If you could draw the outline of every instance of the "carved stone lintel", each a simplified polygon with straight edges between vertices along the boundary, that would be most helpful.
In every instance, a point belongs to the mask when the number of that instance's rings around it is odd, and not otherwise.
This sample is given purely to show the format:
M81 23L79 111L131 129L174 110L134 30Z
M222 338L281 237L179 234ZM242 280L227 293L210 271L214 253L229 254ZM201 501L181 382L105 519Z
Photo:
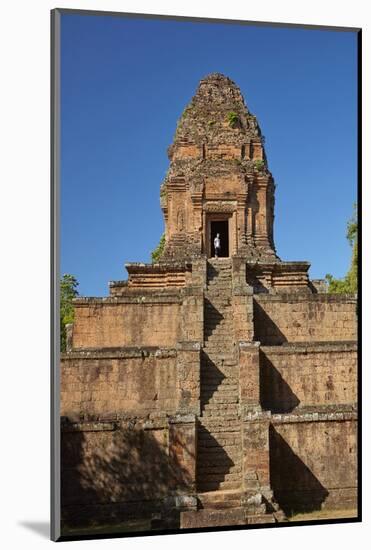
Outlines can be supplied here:
M229 201L221 202L223 201L217 202L206 202L204 205L204 209L206 212L225 213L231 213L235 211L237 207L235 201Z

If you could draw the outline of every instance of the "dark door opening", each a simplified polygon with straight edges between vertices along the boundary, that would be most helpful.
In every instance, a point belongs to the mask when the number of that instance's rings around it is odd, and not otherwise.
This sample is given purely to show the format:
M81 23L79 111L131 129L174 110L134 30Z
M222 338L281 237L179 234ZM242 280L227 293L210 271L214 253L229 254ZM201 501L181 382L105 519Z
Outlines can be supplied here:
M223 221L210 221L211 245L211 254L213 258L215 255L214 240L217 234L219 233L221 247L219 255L221 257L229 257L229 243L228 224L228 220Z

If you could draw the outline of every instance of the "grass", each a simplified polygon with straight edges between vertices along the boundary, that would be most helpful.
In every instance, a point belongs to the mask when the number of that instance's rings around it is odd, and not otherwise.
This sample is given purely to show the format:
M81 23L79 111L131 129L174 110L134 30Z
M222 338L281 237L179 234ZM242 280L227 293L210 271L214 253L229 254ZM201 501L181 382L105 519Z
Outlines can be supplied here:
M290 521L306 521L332 519L338 519L353 518L357 517L357 509L344 509L340 510L319 510L311 512L294 514L287 519Z

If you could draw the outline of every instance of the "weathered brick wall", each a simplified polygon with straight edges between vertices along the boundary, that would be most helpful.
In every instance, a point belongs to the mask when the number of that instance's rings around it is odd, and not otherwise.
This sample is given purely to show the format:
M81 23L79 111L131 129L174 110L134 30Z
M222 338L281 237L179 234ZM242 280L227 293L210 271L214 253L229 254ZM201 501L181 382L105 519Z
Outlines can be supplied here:
M74 352L62 355L61 364L61 415L74 418L81 413L88 416L101 417L126 413L142 413L159 411L173 413L177 410L179 391L177 377L177 355L175 350L145 352L144 350L127 350L119 352L80 353Z
M297 407L319 406L349 404L357 403L357 350L355 344L339 344L301 344L282 346L262 347L260 354L260 373L261 401L263 408L278 412L288 412Z
M130 300L114 298L100 300L94 299L79 300L75 307L75 318L73 330L73 348L107 348L127 346L162 346L173 347L179 339L180 333L180 302L175 298L168 302L163 301L163 298L150 297L146 296L142 298L139 296Z
M62 518L68 525L89 523L93 520L102 522L150 516L163 510L164 498L174 494L184 494L194 490L195 478L195 417L171 418L160 417L155 419L132 418L115 422L84 422L80 423L62 422L61 444L62 448L61 457L61 492Z
M321 508L350 508L356 506L357 468L357 422L353 420L344 420L345 415L352 416L352 413L336 413L328 415L328 421L312 421L282 422L278 415L272 417L273 421L270 432L270 480L276 498L285 512L311 511Z
M211 200L217 198L226 194L226 196L233 194L236 194L245 190L244 188L243 179L240 174L228 174L228 176L221 175L217 177L215 176L208 176L205 180L205 198Z
M323 341L351 341L357 339L357 327L356 302L355 297L336 295L279 294L281 295L254 295L254 314L255 340L267 345L275 345L287 342Z

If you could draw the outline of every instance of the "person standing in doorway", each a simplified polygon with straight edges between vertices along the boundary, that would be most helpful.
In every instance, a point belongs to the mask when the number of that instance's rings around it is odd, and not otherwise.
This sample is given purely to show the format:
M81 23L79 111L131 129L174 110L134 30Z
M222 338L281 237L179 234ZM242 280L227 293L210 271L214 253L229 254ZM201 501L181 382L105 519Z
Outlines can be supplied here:
M218 258L220 253L221 245L220 239L220 235L218 232L215 238L214 237L214 242L215 258Z

